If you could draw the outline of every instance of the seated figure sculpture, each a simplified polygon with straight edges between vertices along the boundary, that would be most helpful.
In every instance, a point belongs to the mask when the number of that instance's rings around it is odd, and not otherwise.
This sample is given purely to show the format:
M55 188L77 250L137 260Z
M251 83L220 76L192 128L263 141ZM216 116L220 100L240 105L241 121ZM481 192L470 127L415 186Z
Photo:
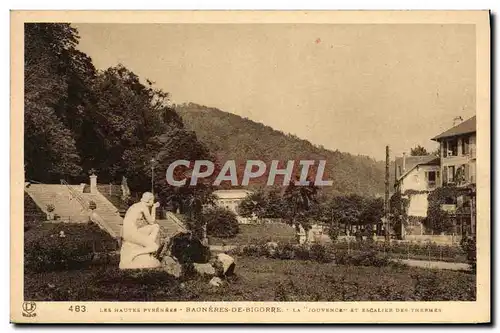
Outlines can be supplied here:
M154 195L149 192L145 192L142 197L140 202L133 204L127 211L123 221L122 236L122 243L120 253L120 260L119 269L126 269L158 268L162 266L161 262L153 256L159 248L157 237L160 229L159 225L155 222L156 208L159 208L159 203L154 203ZM150 207L153 208L150 214Z

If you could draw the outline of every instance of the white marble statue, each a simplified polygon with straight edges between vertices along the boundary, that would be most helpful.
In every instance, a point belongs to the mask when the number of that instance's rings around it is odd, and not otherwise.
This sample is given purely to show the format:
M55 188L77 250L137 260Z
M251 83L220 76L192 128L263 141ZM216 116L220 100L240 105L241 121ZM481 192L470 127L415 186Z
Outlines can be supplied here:
M133 204L127 211L123 221L122 236L122 244L120 254L120 260L119 269L128 269L157 268L162 266L160 262L152 255L157 251L159 247L157 238L159 233L160 227L155 221L156 210L159 206L159 203L154 203L154 195L149 192L145 192L142 197L140 202ZM152 206L152 212L149 211Z

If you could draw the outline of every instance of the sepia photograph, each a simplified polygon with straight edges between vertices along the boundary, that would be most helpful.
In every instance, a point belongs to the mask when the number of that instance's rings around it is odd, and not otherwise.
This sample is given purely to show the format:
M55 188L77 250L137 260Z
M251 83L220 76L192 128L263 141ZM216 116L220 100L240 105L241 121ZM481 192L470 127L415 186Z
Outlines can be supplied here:
M15 11L11 13L13 62L19 72L13 72L12 141L18 135L17 147L12 146L12 199L19 201L11 216L13 272L17 276L15 322L59 322L96 320L100 322L141 321L153 314L156 322L204 322L209 315L227 322L251 314L254 322L290 321L367 322L379 315L392 321L449 322L489 322L490 202L489 12L485 11L453 13L373 13L295 12L295 16L256 12L246 13L153 13L150 20L144 15L58 13L54 16ZM477 310L463 317L445 307L445 303ZM64 313L49 312L57 304Z

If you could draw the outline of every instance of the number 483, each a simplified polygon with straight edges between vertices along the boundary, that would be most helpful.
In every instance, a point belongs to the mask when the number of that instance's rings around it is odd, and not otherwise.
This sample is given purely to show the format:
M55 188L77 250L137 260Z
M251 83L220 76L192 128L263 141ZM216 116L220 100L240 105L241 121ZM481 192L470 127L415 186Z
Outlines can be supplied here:
M73 306L74 305L70 306L68 310L71 312L86 312L86 308L85 305L77 305Z

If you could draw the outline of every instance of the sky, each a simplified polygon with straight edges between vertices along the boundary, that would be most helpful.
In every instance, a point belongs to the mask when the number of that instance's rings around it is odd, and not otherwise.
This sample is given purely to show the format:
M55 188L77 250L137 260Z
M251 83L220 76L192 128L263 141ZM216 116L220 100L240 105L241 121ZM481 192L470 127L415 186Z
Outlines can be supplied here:
M398 156L419 144L432 151L438 145L429 139L453 126L453 118L460 116L465 120L475 115L476 59L475 30L473 25L397 24L99 24L74 24L81 36L79 48L90 56L98 70L122 64L143 78L151 80L161 89L170 93L173 103L191 102L213 107L251 119L287 133L291 133L329 149L370 156L378 160L385 160L385 146L390 145L391 157Z

